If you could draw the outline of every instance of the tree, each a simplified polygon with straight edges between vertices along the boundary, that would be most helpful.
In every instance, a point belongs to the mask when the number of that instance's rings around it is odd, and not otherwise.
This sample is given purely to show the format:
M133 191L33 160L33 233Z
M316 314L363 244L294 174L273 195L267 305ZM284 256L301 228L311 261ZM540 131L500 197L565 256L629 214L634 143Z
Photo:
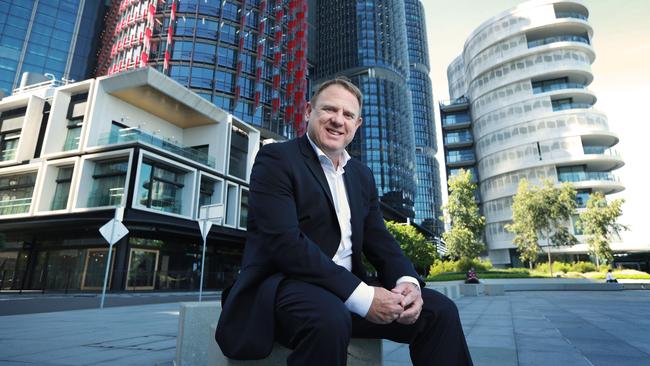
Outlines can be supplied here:
M505 229L515 234L514 242L519 250L522 261L529 261L531 268L540 250L539 241L545 240L550 272L553 276L552 263L550 251L551 246L575 245L578 241L569 231L567 224L575 210L576 204L575 200L576 191L569 183L565 183L558 187L554 186L551 181L545 180L540 188L536 186L531 187L526 179L522 179L519 183L518 192L513 198L512 211L512 224L507 224Z
M622 215L622 211L621 207L625 199L617 199L608 204L604 194L600 192L596 192L591 194L586 206L586 210L580 214L577 226L581 229L584 234L591 253L595 256L597 268L600 266L600 257L610 261L613 259L610 243L610 239L614 234L618 234L624 230L628 230L627 226L617 223L618 218Z
M485 248L482 239L482 235L485 224L485 217L480 215L474 194L476 188L476 184L472 183L472 172L461 169L459 173L449 179L448 184L450 193L447 204L442 207L446 215L443 219L451 223L451 229L443 233L443 240L445 241L448 255L455 258L466 258L475 259Z
M418 273L426 274L430 266L438 256L436 248L434 244L426 239L416 228L408 224L403 224L387 221L385 223L388 230L398 243L406 255L413 263Z

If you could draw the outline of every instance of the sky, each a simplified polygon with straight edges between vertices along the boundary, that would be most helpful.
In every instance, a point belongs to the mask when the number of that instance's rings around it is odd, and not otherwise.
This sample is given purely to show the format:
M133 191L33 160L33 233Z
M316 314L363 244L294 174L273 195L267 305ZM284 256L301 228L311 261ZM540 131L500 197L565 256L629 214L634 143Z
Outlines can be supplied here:
M650 114L647 107L650 98L650 0L582 0L589 10L589 21L594 31L592 42L596 55L592 68L594 80L589 87L598 97L595 107L607 115L611 130L619 135L620 143L613 148L621 152L626 166L615 171L625 186L625 190L609 198L624 198L623 215L619 222L630 226L630 230L622 235L626 245L650 248L650 231L645 229L649 224L645 215L650 215L650 195L643 192L644 188L650 186L650 150L643 149L644 144L650 146ZM465 41L471 32L486 20L523 2L512 0L421 0L425 9L432 82L435 102L439 152L437 156L443 170L444 162L437 101L449 99L446 72L448 64L461 53ZM443 195L446 195L446 184L443 188ZM442 170L441 177L444 181L445 174Z

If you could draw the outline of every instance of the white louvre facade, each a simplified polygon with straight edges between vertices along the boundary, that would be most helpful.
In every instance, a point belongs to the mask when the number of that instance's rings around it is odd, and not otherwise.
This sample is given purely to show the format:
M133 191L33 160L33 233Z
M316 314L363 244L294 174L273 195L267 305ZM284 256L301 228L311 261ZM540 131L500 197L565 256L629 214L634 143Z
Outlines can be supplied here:
M98 286L98 275L106 268L102 260L108 249L96 230L112 217L115 207L126 206L124 222L131 233L117 244L112 279L112 289L196 289L195 277L200 265L199 250L201 241L196 221L200 205L224 203L225 215L222 225L213 227L206 262L206 272L212 274L210 287L219 287L236 270L244 241L247 216L248 181L254 158L260 145L260 133L154 69L146 68L65 85L48 82L28 87L0 100L0 233L1 289L51 289L92 290Z
M623 160L613 148L620 140L610 129L607 116L597 109L596 95L588 88L593 79L591 67L596 55L591 43L593 30L588 21L589 11L580 1L547 1L527 2L487 20L468 37L461 54L448 67L449 90L452 100L467 99L471 116L472 147L446 150L447 156L472 156L479 183L481 207L487 221L485 236L491 261L499 265L508 265L515 256L513 236L503 227L511 221L511 204L520 179L525 178L537 185L547 178L556 183L571 182L578 191L579 207L584 207L589 193L598 191L610 194L622 191L624 187L612 171L624 165ZM556 249L568 253L587 253L586 244ZM625 250L620 243L614 243L613 250Z

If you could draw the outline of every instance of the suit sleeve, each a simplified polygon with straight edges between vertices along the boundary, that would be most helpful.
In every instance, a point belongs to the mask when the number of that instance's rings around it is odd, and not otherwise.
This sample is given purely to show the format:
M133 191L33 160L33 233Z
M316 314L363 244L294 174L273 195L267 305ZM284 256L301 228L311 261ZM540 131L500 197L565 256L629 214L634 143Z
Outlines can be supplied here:
M292 158L276 145L272 144L266 146L259 151L251 174L249 210L253 223L249 222L249 227L256 227L248 235L259 235L259 240L250 241L264 244L252 251L266 260L270 259L273 266L288 277L315 284L327 289L345 301L362 281L349 271L335 263L323 253L319 246L307 237L300 229L294 195L294 182L289 164L286 160Z
M411 262L405 255L399 245L388 231L385 225L379 205L376 186L373 175L368 169L366 176L368 180L369 194L369 211L364 222L364 236L363 251L366 257L378 271L380 281L385 288L391 289L395 286L398 279L404 276L410 276L418 280L422 288L426 285L420 278Z

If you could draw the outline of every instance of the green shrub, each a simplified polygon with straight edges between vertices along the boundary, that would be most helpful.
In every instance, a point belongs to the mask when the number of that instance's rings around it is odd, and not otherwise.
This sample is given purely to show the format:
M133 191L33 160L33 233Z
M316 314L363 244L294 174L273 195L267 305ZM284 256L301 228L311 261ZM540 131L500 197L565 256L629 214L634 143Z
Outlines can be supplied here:
M485 272L492 269L492 263L488 260L462 258L457 261L451 260L437 260L429 267L429 276L434 276L443 273L457 272L466 273L472 266L476 272Z
M451 261L435 260L433 264L429 267L429 276L434 276L442 273L455 272L457 264L456 261Z
M596 267L593 263L589 262L581 261L572 264L571 269L573 271L583 273L596 271Z

